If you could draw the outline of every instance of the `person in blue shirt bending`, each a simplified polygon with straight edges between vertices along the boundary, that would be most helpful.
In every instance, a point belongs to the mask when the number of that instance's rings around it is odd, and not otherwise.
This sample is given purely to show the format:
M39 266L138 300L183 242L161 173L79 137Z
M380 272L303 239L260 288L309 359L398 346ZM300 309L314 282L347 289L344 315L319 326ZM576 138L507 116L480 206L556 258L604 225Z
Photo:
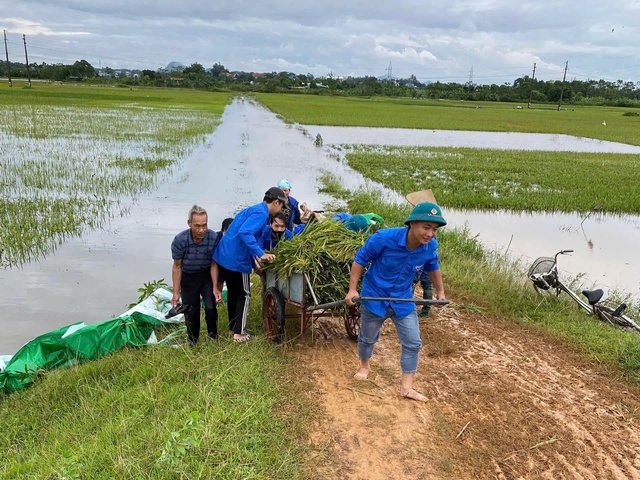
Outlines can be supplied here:
M251 338L246 332L246 322L250 297L250 282L249 277L253 267L260 268L263 261L272 262L276 259L274 254L265 253L257 241L270 216L277 214L282 208L286 201L284 193L278 187L272 187L266 192L262 202L247 208L239 212L220 241L213 254L213 259L219 267L227 285L227 304L230 327L233 332L234 341L239 342L247 341ZM221 295L216 284L214 289Z
M293 234L290 230L286 228L286 218L282 211L281 211L270 217L268 224L263 227L260 238L259 243L262 249L266 251L274 249L280 241L292 238Z
M435 239L438 229L446 224L439 206L433 203L426 202L417 204L405 222L406 227L382 229L371 236L357 252L351 268L349 288L345 301L350 306L355 303L351 300L356 296L413 299L412 284L417 269L427 264L433 281L436 299L446 300L437 254ZM358 351L360 367L354 378L367 380L374 345L378 340L381 326L388 317L394 322L402 349L400 361L402 373L400 395L413 400L426 401L426 397L412 388L418 364L419 352L422 346L415 304L389 301L363 301L361 306L360 329L358 337ZM360 295L357 290L358 282L364 273Z
M301 217L299 206L299 202L289 194L292 186L288 179L282 179L278 184L278 186L284 193L287 200L282 210L286 217L287 221L286 225L289 230L293 232L295 227L303 223Z

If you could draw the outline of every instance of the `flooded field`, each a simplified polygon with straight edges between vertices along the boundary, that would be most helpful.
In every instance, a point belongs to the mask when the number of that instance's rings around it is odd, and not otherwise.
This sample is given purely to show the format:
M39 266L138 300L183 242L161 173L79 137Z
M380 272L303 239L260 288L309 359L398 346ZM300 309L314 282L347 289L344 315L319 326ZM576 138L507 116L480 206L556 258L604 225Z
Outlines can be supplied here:
M0 354L12 354L25 342L40 334L76 321L94 322L122 313L128 304L137 298L137 290L145 282L163 278L170 282L171 272L170 245L174 235L186 227L187 212L195 202L209 210L209 227L218 230L221 221L243 207L260 201L264 192L284 176L293 183L291 195L317 209L332 199L317 192L317 179L324 171L334 173L349 187L354 188L371 183L333 156L332 144L367 143L352 133L339 138L322 129L325 147L314 147L313 139L320 129L287 125L265 109L253 103L236 101L225 110L220 126L193 149L152 193L141 193L135 201L122 199L127 214L114 217L102 228L65 241L52 254L18 268L0 270L1 298L4 311L0 321ZM609 217L591 216L581 225L583 218L571 215L525 215L444 210L451 226L466 226L489 247L523 257L525 262L564 248L573 248L576 252L572 257L562 259L561 267L570 275L585 273L589 280L606 287L618 287L637 295L640 267L637 249L631 248L640 242L640 220L637 216ZM400 135L396 129L384 134L379 129L356 129L365 132L373 130L379 142L392 142ZM389 200L402 201L395 192L387 190ZM468 132L455 132L456 137L463 137Z

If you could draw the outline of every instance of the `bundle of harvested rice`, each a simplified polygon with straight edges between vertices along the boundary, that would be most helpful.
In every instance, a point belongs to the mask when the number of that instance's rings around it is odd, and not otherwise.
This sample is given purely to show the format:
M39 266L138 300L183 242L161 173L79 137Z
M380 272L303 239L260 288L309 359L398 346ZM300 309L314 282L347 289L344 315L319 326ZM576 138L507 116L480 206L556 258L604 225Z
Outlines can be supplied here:
M276 258L274 263L265 265L265 268L275 271L280 278L287 278L296 272L307 273L314 292L319 303L325 303L343 299L348 291L350 267L356 252L364 243L369 235L362 233L355 233L345 228L341 222L325 221L307 225L303 233L285 241L281 241L275 250ZM306 303L312 305L316 302L307 290Z

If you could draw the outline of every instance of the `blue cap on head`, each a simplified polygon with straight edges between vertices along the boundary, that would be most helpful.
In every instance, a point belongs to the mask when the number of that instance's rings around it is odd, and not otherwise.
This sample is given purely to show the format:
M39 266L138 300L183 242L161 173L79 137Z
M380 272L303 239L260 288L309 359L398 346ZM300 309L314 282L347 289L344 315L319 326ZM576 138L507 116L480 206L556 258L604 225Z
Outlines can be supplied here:
M405 225L407 225L412 221L419 221L432 222L444 227L447 223L442 216L441 208L437 204L430 202L423 202L415 206L410 216L405 220Z
M285 179L280 180L277 186L282 189L286 189L290 190L292 187L291 183L285 178Z
M345 227L350 230L357 233L366 232L368 231L369 225L367 218L359 214L354 215L345 222Z

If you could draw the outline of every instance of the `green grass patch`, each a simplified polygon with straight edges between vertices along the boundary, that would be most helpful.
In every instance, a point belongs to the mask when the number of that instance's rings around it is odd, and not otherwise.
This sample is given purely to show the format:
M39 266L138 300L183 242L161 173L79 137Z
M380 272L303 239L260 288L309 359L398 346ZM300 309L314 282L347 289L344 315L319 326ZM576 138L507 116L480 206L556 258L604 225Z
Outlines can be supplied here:
M4 460L0 465L0 477L8 479L77 478L114 479L236 478L241 479L302 478L299 461L304 454L303 419L307 412L286 380L286 372L293 367L285 354L266 341L256 341L242 346L226 340L191 348L152 347L139 350L130 349L80 367L51 373L31 389L0 399L0 429L3 433Z
M224 108L229 102L230 94L195 90L142 87L120 88L110 85L59 84L42 82L33 83L31 88L26 88L27 82L15 81L12 88L5 83L0 84L0 105L90 106L105 107L130 106L140 106L153 108L194 109L221 113Z
M640 138L637 134L640 123L640 118L621 115L624 111L615 107L580 107L566 106L559 112L554 105L538 105L532 109L516 109L514 103L450 101L446 100L400 99L380 97L367 98L274 94L256 94L259 101L289 122L311 125L382 127L507 132L556 133L640 145Z
M597 207L607 213L640 213L640 190L636 187L640 172L640 155L553 152L489 150L462 148L437 148L429 147L415 148L354 146L345 154L349 165L367 177L390 186L404 194L429 188L436 192L438 203L450 207L472 209L502 209L520 211L540 211L587 212ZM331 191L338 189L333 182Z
M132 479L211 479L291 479L306 478L303 461L308 454L306 424L315 407L299 395L299 389L311 388L300 377L287 350L261 338L237 345L227 335L226 306L220 305L219 341L205 341L204 324L200 344L194 348L161 346L123 350L105 358L76 367L47 373L30 388L10 395L0 395L0 429L3 433L3 460L0 464L1 479ZM248 328L258 333L261 319L260 281L254 276Z

